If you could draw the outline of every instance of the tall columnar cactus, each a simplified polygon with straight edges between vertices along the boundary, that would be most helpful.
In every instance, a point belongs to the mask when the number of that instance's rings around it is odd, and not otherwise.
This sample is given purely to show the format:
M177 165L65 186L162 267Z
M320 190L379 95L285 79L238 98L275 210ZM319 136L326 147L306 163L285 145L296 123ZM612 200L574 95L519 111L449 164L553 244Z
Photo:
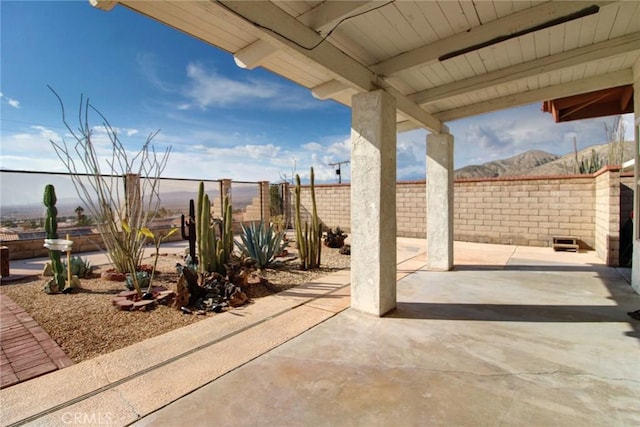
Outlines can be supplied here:
M55 205L57 201L55 193L55 189L53 185L49 184L45 186L43 201L46 208L45 228L47 239L58 239L57 228L57 209ZM45 290L49 293L54 293L62 291L65 286L65 279L64 268L61 260L60 251L56 250L49 250L49 255L54 276L54 278L45 286Z
M227 195L223 200L223 220L221 227L220 243L218 246L217 262L220 269L225 270L224 266L228 261L234 248L233 227L232 206Z
M211 217L211 204L208 196L204 190L204 182L200 182L197 198L196 231L198 254L198 271L201 273L217 272L222 274L226 274L226 264L233 250L232 209L228 197L224 197L223 208L223 217L220 232L220 237L216 236L215 226L212 222Z
M317 211L314 182L314 171L311 167L310 177L312 205L311 225L306 220L302 223L301 214L301 187L299 175L296 175L296 185L295 190L296 200L295 204L296 218L296 236L301 264L301 269L306 270L320 267L322 243L322 229L317 215Z
M196 228L194 200L192 198L189 203L189 218L185 222L185 218L184 213L181 217L181 235L184 240L188 240L189 244L189 255L191 258L192 263L197 264L198 260L196 254Z

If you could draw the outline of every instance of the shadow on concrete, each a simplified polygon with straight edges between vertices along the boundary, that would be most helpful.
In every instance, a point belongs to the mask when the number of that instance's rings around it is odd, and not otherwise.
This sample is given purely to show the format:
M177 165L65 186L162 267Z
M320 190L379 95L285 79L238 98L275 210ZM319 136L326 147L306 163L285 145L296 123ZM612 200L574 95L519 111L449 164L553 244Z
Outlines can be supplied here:
M453 269L453 271L459 270L460 271L520 271L543 272L600 272L604 269L602 266L587 264L576 264L574 265L550 263L548 264L519 264L497 265L474 265L456 264Z
M565 305L522 305L500 304L478 304L399 302L395 311L386 316L392 318L444 320L483 321L522 322L624 322L630 323L635 322L629 318L624 310L617 306Z

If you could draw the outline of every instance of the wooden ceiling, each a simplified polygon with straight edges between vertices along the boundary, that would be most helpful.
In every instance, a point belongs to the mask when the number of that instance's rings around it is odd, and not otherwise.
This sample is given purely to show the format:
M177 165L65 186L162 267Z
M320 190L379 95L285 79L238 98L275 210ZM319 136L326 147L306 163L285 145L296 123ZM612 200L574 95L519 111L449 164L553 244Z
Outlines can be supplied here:
M383 88L397 99L398 131L423 127L435 132L446 131L446 122L470 116L526 104L574 96L632 84L632 67L640 58L640 1L442 1L188 1L89 0L104 10L124 6L233 54L238 65L245 68L262 67L308 88L319 99L331 99L350 106L352 94Z

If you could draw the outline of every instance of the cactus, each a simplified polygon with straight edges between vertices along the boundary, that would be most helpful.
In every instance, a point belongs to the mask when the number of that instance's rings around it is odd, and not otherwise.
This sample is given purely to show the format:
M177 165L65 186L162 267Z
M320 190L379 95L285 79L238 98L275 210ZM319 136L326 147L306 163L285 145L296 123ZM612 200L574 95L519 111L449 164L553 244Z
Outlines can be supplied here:
M194 201L192 198L189 203L189 218L186 222L184 214L181 217L181 234L183 239L189 241L189 255L193 264L198 264L198 259L196 255L196 227L195 212Z
M310 177L312 205L312 211L311 222L310 226L306 220L302 224L301 213L301 204L300 199L301 187L299 175L296 175L296 185L295 190L296 200L295 204L296 220L296 236L301 264L301 269L306 270L320 267L322 242L322 229L317 214L314 180L314 171L311 167Z
M57 201L55 193L55 189L53 185L47 184L44 191L43 202L46 208L45 228L47 239L58 239L57 228L57 209L55 205ZM48 250L54 277L45 286L45 292L50 293L54 293L61 292L65 286L65 279L64 268L61 260L60 251L54 250Z
M197 199L196 233L198 251L198 271L201 273L217 272L224 275L227 271L225 266L233 250L232 213L232 208L227 196L223 202L223 219L219 229L220 238L216 236L215 226L211 220L211 204L208 196L204 191L204 182L200 182Z
M580 174L590 174L595 172L602 168L603 162L599 155L598 155L594 149L591 149L591 158L582 158L579 164L579 170Z
M227 195L223 200L223 221L220 225L220 245L218 248L217 262L222 268L226 264L234 249L233 230L232 206Z

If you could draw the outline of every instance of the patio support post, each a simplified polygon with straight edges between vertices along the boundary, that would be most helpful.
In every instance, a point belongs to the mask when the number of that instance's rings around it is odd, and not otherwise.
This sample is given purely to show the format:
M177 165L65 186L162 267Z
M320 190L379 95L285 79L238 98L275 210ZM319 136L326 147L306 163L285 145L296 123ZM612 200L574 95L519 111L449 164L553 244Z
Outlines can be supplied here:
M640 294L640 228L638 222L640 218L640 133L639 129L640 125L640 59L637 59L633 67L634 109L634 157L635 161L634 170L634 196L633 215L634 231L632 265L632 278L631 283L634 290Z
M427 192L426 198L427 202L427 269L432 270L447 271L453 269L453 177L454 173L453 164L453 150L454 144L453 136L445 133L439 134L428 134L427 139L427 171L428 175L426 188Z
M351 232L352 236L351 267L351 307L357 310L378 316L382 316L396 307L396 226L396 106L395 99L383 90L354 95L352 101L351 157L352 166L351 175Z

